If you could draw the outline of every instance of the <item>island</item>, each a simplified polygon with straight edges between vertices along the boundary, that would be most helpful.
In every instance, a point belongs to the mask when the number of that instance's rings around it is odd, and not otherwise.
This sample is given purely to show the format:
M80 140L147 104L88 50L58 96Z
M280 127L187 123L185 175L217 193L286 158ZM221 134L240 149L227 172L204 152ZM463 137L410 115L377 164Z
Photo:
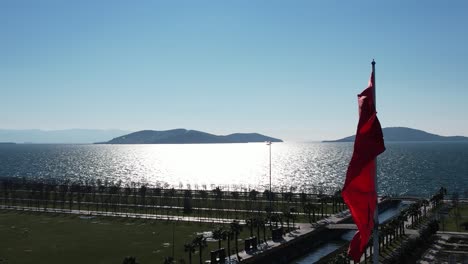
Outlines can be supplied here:
M132 133L115 138L106 142L99 142L94 144L191 144L214 143L238 143L261 142L284 142L280 139L275 138L255 133L237 133L226 135L217 135L195 130L177 129L163 131L145 130Z
M382 129L385 142L396 141L416 141L423 142L421 141L442 142L468 141L468 137L460 136L443 136L430 133L421 130L405 127L388 127ZM322 142L354 142L355 135L336 140L328 140Z

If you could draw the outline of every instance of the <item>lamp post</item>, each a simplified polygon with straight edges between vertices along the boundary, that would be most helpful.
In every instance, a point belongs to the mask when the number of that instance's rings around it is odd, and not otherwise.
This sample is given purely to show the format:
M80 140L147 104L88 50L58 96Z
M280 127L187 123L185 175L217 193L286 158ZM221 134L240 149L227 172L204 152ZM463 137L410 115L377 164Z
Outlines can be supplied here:
M271 148L272 142L270 141L268 141L267 144L269 147L269 195L270 209L272 213L273 208L272 207L272 198L271 181Z

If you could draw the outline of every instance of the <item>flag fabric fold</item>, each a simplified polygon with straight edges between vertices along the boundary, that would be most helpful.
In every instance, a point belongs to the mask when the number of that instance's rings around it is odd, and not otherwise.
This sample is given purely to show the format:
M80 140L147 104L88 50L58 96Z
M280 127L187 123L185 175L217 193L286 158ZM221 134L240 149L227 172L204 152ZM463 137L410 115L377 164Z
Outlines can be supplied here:
M358 95L359 113L359 119L352 158L348 167L345 183L342 192L343 199L348 206L354 221L359 229L350 243L348 253L354 261L358 261L363 253L370 237L374 226L374 213L376 209L377 197L375 182L376 172L376 167L375 158L380 154L385 151L382 129L376 114L375 101L374 73L372 71L368 87L362 93Z

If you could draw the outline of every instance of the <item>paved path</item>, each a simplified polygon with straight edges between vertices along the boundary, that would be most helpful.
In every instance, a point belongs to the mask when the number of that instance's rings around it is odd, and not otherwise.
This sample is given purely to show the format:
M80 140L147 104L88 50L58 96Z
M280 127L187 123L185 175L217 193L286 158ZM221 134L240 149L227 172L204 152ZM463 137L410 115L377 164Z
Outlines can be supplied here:
M216 223L223 223L227 224L237 220L241 224L245 224L244 220L224 218L205 218L186 216L176 216L168 215L146 214L110 212L79 210L60 209L52 208L43 208L19 206L10 206L0 205L0 209L39 212L58 213L82 215L93 216L104 216L123 217L161 220L195 222ZM347 224L341 224L344 220L349 218L350 216L349 210L347 210L336 214L331 215L313 224L307 223L296 223L297 229L288 233L279 241L268 240L267 242L258 245L258 250L246 252L245 250L240 251L239 255L242 260L247 260L274 248L288 243L297 238L308 234L315 231L319 227L343 227ZM236 254L230 256L230 263L238 263ZM411 231L405 228L407 232L411 233ZM362 262L364 259L364 254L361 260Z
M284 235L282 240L278 241L269 240L265 243L259 244L258 246L258 250L246 252L245 250L240 251L239 255L243 261L244 261L256 256L281 245L286 244L299 237L304 236L310 233L315 231L319 227L323 227L329 225L336 225L350 217L349 209L345 211L337 214L332 215L313 224L307 223L296 223L296 227L299 228ZM236 255L235 254L230 256L231 262L228 263L238 263Z
M20 206L10 206L0 205L0 209L36 212L57 213L70 214L92 216L100 216L121 217L134 218L149 219L160 220L179 221L194 222L217 223L224 223L228 224L236 220L241 224L245 224L244 220L224 218L207 218L201 217L179 216L168 215L146 214L129 213L109 212L97 211L60 209L54 208L43 208Z
M352 223L354 224L329 224L327 227L327 229L342 229L353 230L357 230L357 228L356 224Z
M142 209L146 208L149 210L153 209L166 210L182 210L185 208L182 206L158 205L146 204L147 205L138 204L112 203L107 205L109 207L139 208ZM265 210L251 209L241 209L219 208L193 207L192 206L192 211L197 211L199 210L209 212L223 211L227 212L242 213L265 213ZM102 207L104 207L106 203L102 203L81 201L80 203L83 208L87 207L87 205L92 205ZM31 202L39 202L44 203L46 200L41 200L25 198L15 198L14 201ZM69 205L69 201L56 200L55 204L59 205L64 204ZM301 212L296 212L295 215L308 215L308 214ZM54 200L48 200L47 199L47 204L54 204ZM79 204L76 200L73 200L73 205L76 206ZM321 217L322 213L316 213L316 216ZM329 216L332 214L324 213L323 216ZM282 213L282 211L275 211L272 213ZM7 201L13 200L11 197Z

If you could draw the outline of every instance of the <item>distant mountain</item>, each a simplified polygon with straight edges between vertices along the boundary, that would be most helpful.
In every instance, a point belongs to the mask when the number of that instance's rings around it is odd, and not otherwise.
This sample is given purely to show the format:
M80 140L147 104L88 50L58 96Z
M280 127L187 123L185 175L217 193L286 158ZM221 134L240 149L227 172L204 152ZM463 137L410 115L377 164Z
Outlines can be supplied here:
M118 137L106 142L102 142L97 144L183 144L206 143L236 143L259 142L271 141L272 142L282 142L282 140L266 136L256 133L237 133L224 136L210 134L208 133L194 130L178 129L172 129L174 130L161 131L145 130Z
M415 129L404 127L390 127L386 128L383 128L384 140L388 142L393 141L445 141L443 142L452 141L468 141L468 137L460 136L442 136ZM328 141L322 141L325 142L354 142L355 135L347 137L341 139Z
M0 142L29 143L91 143L101 141L103 141L126 134L130 133L130 131L116 130L106 130L84 129L51 130L49 131L35 129L27 130L20 130L0 129Z

